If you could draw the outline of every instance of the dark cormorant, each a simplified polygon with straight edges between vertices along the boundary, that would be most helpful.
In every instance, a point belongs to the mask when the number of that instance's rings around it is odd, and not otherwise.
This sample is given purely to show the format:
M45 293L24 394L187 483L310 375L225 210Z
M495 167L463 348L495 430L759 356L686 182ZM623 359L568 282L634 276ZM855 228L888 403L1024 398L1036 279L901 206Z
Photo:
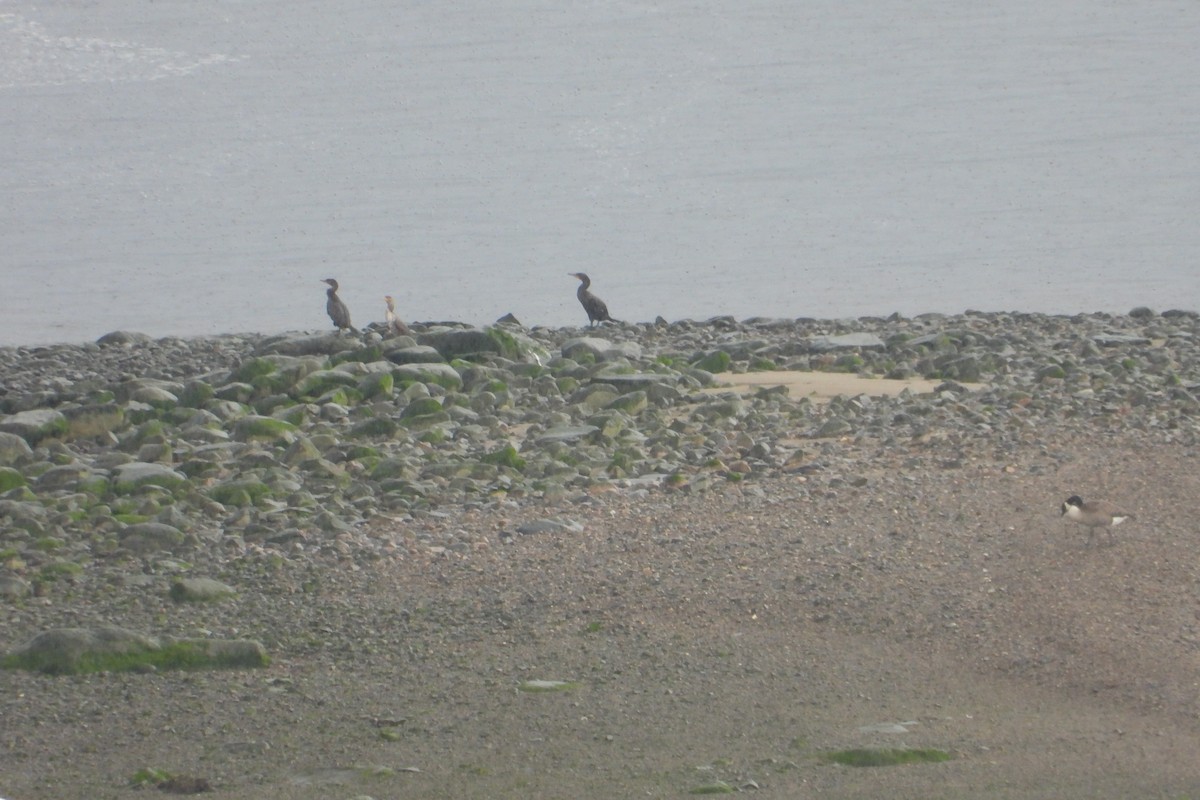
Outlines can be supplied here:
M410 334L410 330L406 324L395 314L393 296L385 296L386 306L386 326L389 335L406 335Z
M327 291L327 301L326 310L338 332L347 329L357 332L351 323L350 313L347 307L337 294L339 283L331 278L321 281L331 286Z
M589 325L593 325L597 322L609 321L616 322L609 314L606 303L589 291L591 283L590 278L584 273L568 273L582 282L577 290L577 297L587 313L589 320Z

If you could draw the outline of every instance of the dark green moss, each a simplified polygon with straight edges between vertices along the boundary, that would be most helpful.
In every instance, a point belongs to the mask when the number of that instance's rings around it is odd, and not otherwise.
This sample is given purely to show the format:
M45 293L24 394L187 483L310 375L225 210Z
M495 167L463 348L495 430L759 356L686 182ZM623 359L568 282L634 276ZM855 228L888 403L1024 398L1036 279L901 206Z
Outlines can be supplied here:
M0 660L0 669L20 669L51 674L84 674L88 673L178 669L183 670L256 668L268 666L270 660L263 648L254 643L188 640L171 643L156 649L135 649L129 652L84 654L68 664L58 656L45 656L35 653L7 656Z
M721 373L727 371L732 360L731 356L727 353L723 351L715 351L706 355L692 364L692 367L712 373Z
M520 456L517 450L512 445L508 445L501 449L484 455L481 460L485 464L489 464L508 467L518 471L523 470L526 464L526 460Z
M889 766L913 763L935 763L947 761L952 758L948 752L936 749L872 748L858 748L827 753L821 758L827 762L856 767L866 767Z

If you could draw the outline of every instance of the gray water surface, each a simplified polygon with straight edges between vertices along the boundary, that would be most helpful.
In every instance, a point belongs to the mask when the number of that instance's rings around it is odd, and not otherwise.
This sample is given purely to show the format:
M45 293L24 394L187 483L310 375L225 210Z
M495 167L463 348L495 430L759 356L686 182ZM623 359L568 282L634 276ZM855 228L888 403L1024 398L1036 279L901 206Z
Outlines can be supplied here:
M6 290L0 344L89 340L116 328L159 336L326 328L322 277L336 277L358 324L383 318L383 294L393 294L404 319L489 322L510 311L528 325L586 323L567 272L588 271L615 316L629 320L765 316L840 316L961 310L1126 311L1135 306L1196 308L1200 277L1200 3L1012 2L996 5L916 0L868 2L476 2L125 2L0 2L1 267Z

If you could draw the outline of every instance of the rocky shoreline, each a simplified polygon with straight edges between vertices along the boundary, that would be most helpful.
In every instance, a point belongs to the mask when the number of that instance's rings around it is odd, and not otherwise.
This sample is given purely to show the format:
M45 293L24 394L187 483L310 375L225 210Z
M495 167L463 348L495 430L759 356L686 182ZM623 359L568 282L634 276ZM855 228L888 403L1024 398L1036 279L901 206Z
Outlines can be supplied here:
M233 798L359 796L489 797L674 795L713 787L774 789L786 796L1176 797L1196 786L1196 569L1187 549L1194 526L1180 498L1194 496L1200 425L1198 315L1138 309L1128 315L971 314L859 320L706 320L561 330L426 324L399 339L303 334L155 340L120 332L91 345L0 349L0 664L4 693L0 796L13 797L133 796L148 785ZM1133 502L1138 518L1102 547L1058 520L1057 507L1069 492ZM829 766L831 750L900 746L936 750L950 761L878 771Z
M914 446L952 461L968 450L996 453L1053 429L1061 433L1119 427L1162 441L1194 441L1200 428L1200 323L1195 312L1136 310L1125 316L974 313L846 320L707 320L552 330L502 323L481 330L457 324L414 325L413 335L386 339L370 329L361 337L326 334L240 335L184 340L115 332L90 345L0 349L0 550L5 596L22 597L97 560L169 565L255 553L302 554L314 549L353 558L378 558L396 550L402 542L362 531L374 517L402 522L450 507L484 508L555 499L604 484L641 493L661 487L688 492L773 474L800 474L817 486L862 479L864 444ZM832 372L895 380L932 379L935 391L876 397L867 379L859 393L822 400L767 385L742 393L722 389L722 372ZM425 543L438 551L472 546L452 538Z

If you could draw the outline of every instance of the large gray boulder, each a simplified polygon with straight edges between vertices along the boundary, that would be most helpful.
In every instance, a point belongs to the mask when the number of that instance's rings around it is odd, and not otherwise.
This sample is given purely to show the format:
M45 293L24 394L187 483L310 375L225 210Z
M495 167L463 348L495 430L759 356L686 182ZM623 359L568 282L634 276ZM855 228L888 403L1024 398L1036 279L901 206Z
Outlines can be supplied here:
M68 426L66 418L61 412L51 409L40 408L19 412L0 419L0 431L18 435L30 445L34 446L47 439L63 438L67 434Z

